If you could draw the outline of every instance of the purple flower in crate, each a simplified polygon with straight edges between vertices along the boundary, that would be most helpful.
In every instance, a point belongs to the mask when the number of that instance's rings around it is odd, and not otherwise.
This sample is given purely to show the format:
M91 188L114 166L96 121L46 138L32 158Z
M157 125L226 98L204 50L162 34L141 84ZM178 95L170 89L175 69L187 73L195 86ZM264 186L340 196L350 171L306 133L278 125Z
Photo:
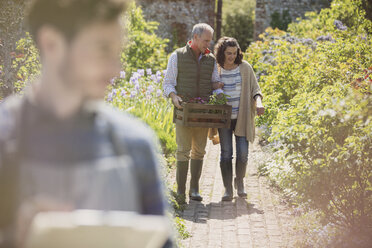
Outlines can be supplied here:
M145 74L145 70L143 69L138 69L137 71L140 76L144 76Z
M120 78L124 79L126 75L125 71L120 71Z
M135 91L131 91L130 98L134 98L136 96L137 92Z
M156 92L156 96L159 97L162 95L162 90L158 89Z
M347 28L341 21L337 20L336 21L335 19L334 24L338 30L344 31L348 29Z
M152 75L152 71L151 68L147 68L146 70L146 74L147 76Z

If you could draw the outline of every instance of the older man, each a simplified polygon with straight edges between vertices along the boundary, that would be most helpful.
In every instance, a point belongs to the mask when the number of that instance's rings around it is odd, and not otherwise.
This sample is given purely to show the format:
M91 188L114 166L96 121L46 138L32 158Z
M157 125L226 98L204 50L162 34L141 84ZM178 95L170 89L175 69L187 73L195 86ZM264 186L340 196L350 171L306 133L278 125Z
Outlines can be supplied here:
M169 59L167 70L163 87L165 96L171 98L173 103L176 108L181 108L182 96L189 98L200 97L208 97L212 91L212 83L216 83L220 81L215 58L208 48L213 37L213 29L209 24L201 23L194 26L192 32L192 39L188 42L186 46L178 49L172 53ZM199 193L199 180L201 175L203 160L207 138L208 128L194 127L187 127L176 123L176 132L177 152L176 156L177 162L177 173L176 178L178 187L177 192L181 199L185 199L185 189L191 150L191 173L190 190L189 195L191 200L202 201L202 198Z

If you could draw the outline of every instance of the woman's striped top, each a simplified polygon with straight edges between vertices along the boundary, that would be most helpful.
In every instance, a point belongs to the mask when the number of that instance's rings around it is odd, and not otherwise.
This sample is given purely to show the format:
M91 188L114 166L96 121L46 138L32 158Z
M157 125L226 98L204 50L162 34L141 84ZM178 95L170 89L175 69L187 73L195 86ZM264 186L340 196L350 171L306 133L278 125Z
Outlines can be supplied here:
M237 119L239 108L241 89L241 83L242 81L239 66L237 68L230 70L226 70L222 68L221 69L221 80L224 84L224 85L223 89L225 94L229 96L228 98L227 96L228 102L226 103L232 106L232 114L231 119Z

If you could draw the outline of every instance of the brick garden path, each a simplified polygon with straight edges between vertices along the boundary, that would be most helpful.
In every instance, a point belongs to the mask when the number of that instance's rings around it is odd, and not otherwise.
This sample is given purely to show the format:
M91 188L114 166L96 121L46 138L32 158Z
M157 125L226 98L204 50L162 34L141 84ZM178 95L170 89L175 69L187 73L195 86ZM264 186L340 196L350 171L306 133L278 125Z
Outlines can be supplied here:
M236 247L253 248L262 248L289 247L294 218L291 214L291 209L282 202L280 197L269 185L266 178L257 176L257 166L267 158L267 154L262 151L261 147L258 143L250 144L248 166L245 181L245 187L248 194L248 199L237 198L235 189L234 188L235 199L231 202L221 202L220 200L224 191L222 179L219 166L219 159L220 149L219 145L214 145L208 140L207 152L203 169L200 187L203 198L202 202L190 201L181 215L185 220L187 229L191 237L182 241L183 248L192 248L201 247L206 248L211 247L215 248L222 247L231 248Z

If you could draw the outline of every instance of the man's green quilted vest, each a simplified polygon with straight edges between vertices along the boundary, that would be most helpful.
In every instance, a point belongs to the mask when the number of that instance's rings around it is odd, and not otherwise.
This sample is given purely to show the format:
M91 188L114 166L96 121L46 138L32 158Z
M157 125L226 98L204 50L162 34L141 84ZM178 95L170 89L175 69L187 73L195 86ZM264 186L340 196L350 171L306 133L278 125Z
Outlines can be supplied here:
M211 81L214 68L215 60L214 56L211 54L203 54L203 55L199 63L188 44L184 47L176 50L177 56L178 62L177 60L178 67L177 84L176 89L178 95L184 96L189 98L200 97L210 97L212 90L212 85Z

